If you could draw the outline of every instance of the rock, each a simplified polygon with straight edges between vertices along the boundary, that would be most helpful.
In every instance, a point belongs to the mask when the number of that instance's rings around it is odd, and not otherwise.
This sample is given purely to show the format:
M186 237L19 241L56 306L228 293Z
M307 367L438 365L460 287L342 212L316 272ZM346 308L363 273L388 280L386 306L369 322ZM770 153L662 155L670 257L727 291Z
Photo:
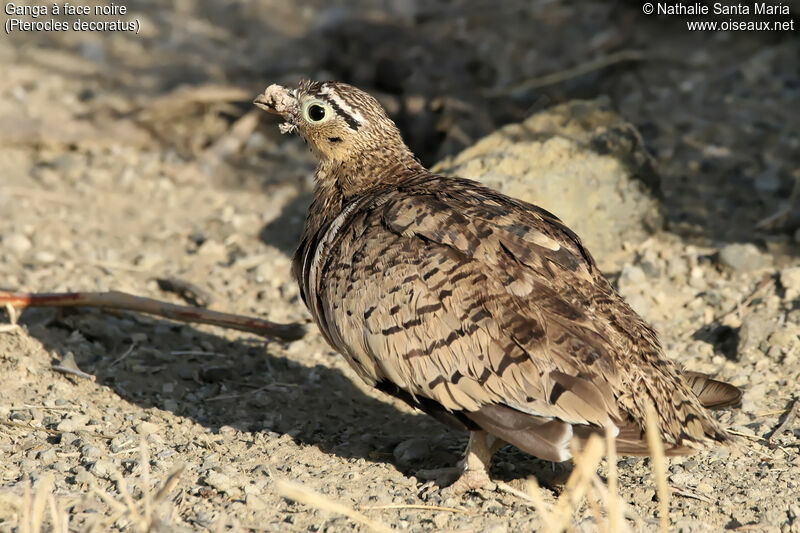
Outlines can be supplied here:
M21 256L32 247L32 243L24 234L18 233L13 233L4 237L2 241L2 248L11 252L17 256Z
M15 412L9 417L13 421L18 421L27 422L32 420L32 416L29 410L20 410Z
M789 506L788 513L789 517L794 521L795 520L800 519L800 505L796 504L790 504Z
M714 488L709 482L705 481L701 481L701 482L697 484L696 489L699 493L704 494L714 494Z
M59 423L56 428L59 431L65 433L73 433L73 432L87 429L89 418L87 415L79 414L73 414Z
M34 259L38 262L44 264L50 264L56 261L57 257L54 253L47 251L40 251L35 254Z
M646 282L647 278L646 274L640 267L627 264L625 264L620 274L618 284L620 288L640 285Z
M162 429L158 425L147 421L143 421L135 427L135 431L139 434L145 436L158 433Z
M647 276L642 268L627 263L623 267L617 284L619 292L625 299L628 304L638 313L646 317L651 309L650 300L645 296L645 292L649 292L650 287L646 284Z
M41 461L44 465L51 465L56 461L57 457L56 450L53 448L49 448L45 450L38 453L37 459Z
M101 449L95 446L88 445L81 448L80 452L83 459L88 460L94 460L98 459L104 455Z
M748 243L735 243L724 246L720 251L718 257L719 263L735 272L748 272L767 267L770 264L769 257L762 253L755 245Z
M268 504L264 499L253 493L248 492L245 497L245 504L248 509L252 511L262 511L268 508Z
M113 462L108 460L99 460L92 464L89 470L94 476L105 479L112 480L117 472L117 468Z
M765 313L759 312L748 314L743 320L739 333L739 337L737 347L737 354L739 358L751 351L758 350L762 342L765 342L770 335L775 331L777 325L775 318Z
M792 348L800 344L800 325L793 323L784 323L782 326L777 328L769 337L767 342L771 348L785 348L787 351Z
M415 465L424 458L428 456L431 450L429 439L419 438L412 438L402 442L396 446L393 452L394 457L399 467L407 467Z
M222 493L225 493L229 495L234 494L237 490L234 483L227 475L213 470L209 470L204 479L204 483Z
M790 301L797 299L800 295L800 267L789 267L780 271L780 282L785 292L785 299Z
M214 366L201 369L199 373L199 379L208 383L216 383L222 381L228 380L233 378L234 372L232 368L224 366Z
M209 260L221 262L227 260L227 249L225 245L212 240L207 240L197 249L197 255L209 259Z
M434 172L474 179L511 196L536 204L558 216L581 237L594 255L602 257L620 249L622 242L639 243L653 231L664 226L658 200L658 178L637 130L601 103L594 101L573 101L536 114L521 123L508 125L482 139L453 158L448 158L433 167Z
M85 468L81 466L77 466L74 470L74 476L75 482L82 485L91 483L95 480L93 478Z
M481 529L482 533L508 533L508 528L505 524L497 522L487 524L482 530Z
M443 530L447 524L450 518L449 513L440 512L433 515L432 520L437 530Z

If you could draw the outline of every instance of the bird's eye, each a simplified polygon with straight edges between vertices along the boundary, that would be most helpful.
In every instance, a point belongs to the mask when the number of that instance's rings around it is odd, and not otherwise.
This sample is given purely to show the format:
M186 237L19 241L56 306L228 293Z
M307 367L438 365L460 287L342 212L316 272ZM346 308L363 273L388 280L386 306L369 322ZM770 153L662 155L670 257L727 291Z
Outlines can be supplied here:
M320 121L325 118L326 113L325 108L320 105L316 104L312 104L308 109L308 115L311 120L312 121L316 122Z
M335 115L329 103L319 99L314 99L306 102L303 106L303 118L307 123L318 124L332 119Z

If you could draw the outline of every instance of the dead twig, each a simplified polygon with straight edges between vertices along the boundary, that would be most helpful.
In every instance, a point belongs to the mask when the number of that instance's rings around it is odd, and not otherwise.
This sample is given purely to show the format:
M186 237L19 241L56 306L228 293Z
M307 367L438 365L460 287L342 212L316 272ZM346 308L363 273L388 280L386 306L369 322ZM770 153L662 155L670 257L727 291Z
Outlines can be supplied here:
M674 494L689 498L696 499L702 501L706 503L713 503L711 499L705 496L693 489L687 487L683 487L675 485L669 485L669 490Z
M762 278L751 293L743 300L730 310L715 318L712 323L724 324L729 317L737 315L741 321L743 309L749 307L752 303L770 284L774 283L774 277L772 273L768 273Z
M305 333L305 329L300 323L280 324L256 318L173 304L148 298L140 297L117 291L101 292L51 293L13 293L0 291L0 304L10 305L17 309L32 307L91 307L132 311L154 315L182 322L202 323L254 333L269 338L276 338L289 341L301 339Z
M644 60L646 56L643 52L636 50L622 50L563 70L525 80L507 87L495 89L484 90L483 95L487 97L502 97L518 92L529 91L563 82L622 62L635 62Z
M770 442L785 431L790 428L800 410L800 403L796 399L792 402L792 406L789 409L784 419L766 440Z
M755 224L755 229L765 229L788 217L800 197L800 169L798 169L793 172L793 176L795 180L792 190L788 198L776 212L762 219Z
M109 365L109 369L113 367L128 357L134 350L136 346L136 342L132 342L129 348Z
M399 510L408 509L419 510L440 511L457 513L470 514L467 510L451 507L417 504L391 504L389 505L378 505L361 507L362 510Z
M258 125L260 115L258 110L251 110L236 120L231 126L228 131L202 152L195 161L187 165L181 172L180 177L187 179L196 174L211 174L224 161L241 150L242 147Z
M0 324L0 333L6 333L14 331L21 329L19 325L15 324Z

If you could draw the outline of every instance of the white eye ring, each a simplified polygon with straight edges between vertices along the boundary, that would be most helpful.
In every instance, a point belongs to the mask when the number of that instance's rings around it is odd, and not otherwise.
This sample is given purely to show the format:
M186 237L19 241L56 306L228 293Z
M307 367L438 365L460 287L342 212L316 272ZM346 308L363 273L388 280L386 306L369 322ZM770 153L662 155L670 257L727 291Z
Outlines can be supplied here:
M304 103L302 112L304 120L310 123L318 124L328 120L334 116L334 112L331 105L321 100L315 99Z

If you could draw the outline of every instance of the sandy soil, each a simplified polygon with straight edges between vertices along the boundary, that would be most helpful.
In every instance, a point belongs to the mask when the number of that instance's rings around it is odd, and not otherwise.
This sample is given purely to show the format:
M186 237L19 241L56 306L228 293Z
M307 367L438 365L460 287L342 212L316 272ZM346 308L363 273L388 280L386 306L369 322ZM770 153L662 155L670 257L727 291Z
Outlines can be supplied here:
M667 226L642 243L625 245L603 263L627 299L659 329L668 354L690 369L713 373L746 389L741 408L720 413L720 419L742 436L742 446L669 461L670 519L677 530L800 531L800 427L795 423L772 435L800 393L800 278L796 210L763 228L756 223L783 206L800 169L798 33L687 33L682 20L644 17L637 5L534 2L354 2L210 1L168 3L145 1L129 7L142 23L141 35L57 33L4 36L0 47L0 288L32 291L117 290L183 303L155 280L172 276L195 283L211 295L211 308L284 321L309 321L289 272L290 255L299 234L314 164L300 141L279 136L275 123L264 117L252 132L249 100L269 82L292 82L302 77L343 79L380 94L412 145L428 164L468 146L500 125L569 99L605 97L622 116L636 125L657 162ZM130 528L143 522L131 516L115 519L117 505L101 499L99 491L124 504L126 486L144 513L143 492L154 496L176 467L184 467L153 511L165 530L341 531L364 525L280 497L274 479L292 480L396 529L502 532L541 529L541 518L517 495L487 492L444 500L415 476L420 470L450 465L458 459L466 437L364 386L312 326L304 340L286 344L207 326L196 327L127 313L32 310L21 315L21 328L0 332L0 531L23 531L25 486L52 483L52 493L73 530ZM629 526L650 531L659 521L650 460L622 458L618 463L621 498L630 505ZM522 490L527 476L535 476L550 503L559 496L572 469L506 449L497 458L492 475ZM624 50L636 50L635 57L533 89L513 89L518 83ZM595 530L594 515L585 503L575 515L575 530ZM53 371L73 362L88 378Z

